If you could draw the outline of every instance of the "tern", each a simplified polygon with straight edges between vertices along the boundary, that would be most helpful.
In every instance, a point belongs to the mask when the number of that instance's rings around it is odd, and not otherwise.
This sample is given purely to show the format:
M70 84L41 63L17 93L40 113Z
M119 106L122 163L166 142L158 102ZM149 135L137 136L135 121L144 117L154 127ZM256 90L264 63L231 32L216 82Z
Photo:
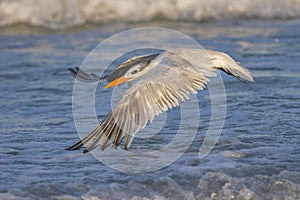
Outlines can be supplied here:
M200 49L184 48L161 50L158 52L135 56L123 62L114 70L108 75L101 77L93 73L88 73L78 68L73 69L69 68L72 75L77 79L84 82L92 82L104 79L109 82L104 88L109 88L121 84L130 82L131 86L124 92L123 96L109 114L86 136L81 140L66 150L76 150L84 147L84 154L98 146L103 150L112 143L113 147L117 148L121 143L124 137L124 148L128 149L133 141L135 134L153 120L155 116L172 108L178 106L180 102L188 100L191 94L195 94L199 91L204 89L210 78L216 76L216 70L221 70L228 74L233 76L240 80L245 81L254 82L253 78L249 70L243 67L226 53L217 51Z

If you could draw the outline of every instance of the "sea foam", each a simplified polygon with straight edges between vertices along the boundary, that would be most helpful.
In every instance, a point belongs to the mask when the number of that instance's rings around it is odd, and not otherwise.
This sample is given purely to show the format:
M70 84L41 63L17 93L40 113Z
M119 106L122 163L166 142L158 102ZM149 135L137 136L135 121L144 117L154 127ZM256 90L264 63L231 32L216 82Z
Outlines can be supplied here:
M157 20L184 21L199 22L210 20L217 20L243 18L250 19L279 19L296 18L300 17L300 0L241 0L237 1L225 0L215 0L211 1L199 0L130 0L123 1L115 0L45 0L41 1L31 0L0 0L0 27L18 23L23 23L35 26L40 26L55 29L64 29L69 27L82 25L86 23L106 23L118 21L133 22L137 22Z

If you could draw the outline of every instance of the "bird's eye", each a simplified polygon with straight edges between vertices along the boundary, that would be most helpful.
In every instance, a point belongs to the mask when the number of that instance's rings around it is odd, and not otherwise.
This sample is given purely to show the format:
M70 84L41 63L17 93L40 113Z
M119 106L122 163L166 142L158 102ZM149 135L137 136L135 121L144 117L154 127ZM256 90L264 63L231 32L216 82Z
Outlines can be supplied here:
M147 61L149 62L144 62L139 64L137 68L132 71L131 74L135 74L143 70L145 69L143 68L146 68L149 64L151 62Z
M131 74L135 74L139 71L135 70L131 72Z

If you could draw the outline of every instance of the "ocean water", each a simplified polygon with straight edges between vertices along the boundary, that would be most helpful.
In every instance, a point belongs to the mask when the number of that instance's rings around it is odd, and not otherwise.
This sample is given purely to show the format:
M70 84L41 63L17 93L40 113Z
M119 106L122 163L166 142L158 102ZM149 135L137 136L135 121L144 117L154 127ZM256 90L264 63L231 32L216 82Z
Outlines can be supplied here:
M1 140L0 145L0 199L165 199L300 199L300 94L299 90L300 80L300 19L292 19L278 20L276 16L271 20L254 19L234 19L217 21L200 22L196 20L187 22L160 21L138 22L118 22L94 25L89 24L58 31L45 29L46 23L36 27L28 26L32 20L21 20L24 24L5 26L0 29L0 88L1 94L0 108L1 112L0 123ZM197 96L201 110L200 127L189 149L176 161L161 169L145 173L134 173L122 172L103 164L89 154L83 154L79 151L69 151L63 150L78 140L78 135L74 124L72 112L72 96L74 80L66 68L73 66L80 66L86 55L99 43L113 34L133 28L150 26L168 28L187 34L205 47L226 52L247 67L254 75L255 83L247 85L221 72L226 90L227 109L224 127L220 138L210 154L201 160L198 156L198 152L209 125L210 117L210 97L208 91L200 92ZM129 152L138 152L160 147L169 141L179 123L178 109L168 111L166 125L155 138L134 140ZM98 102L96 107L100 121L110 109L109 102ZM95 97L109 96L111 91L102 89L105 83L100 83ZM0 9L7 5L16 3L16 1L1 1ZM283 8L282 16L290 18ZM300 1L278 1L282 2L296 2Z

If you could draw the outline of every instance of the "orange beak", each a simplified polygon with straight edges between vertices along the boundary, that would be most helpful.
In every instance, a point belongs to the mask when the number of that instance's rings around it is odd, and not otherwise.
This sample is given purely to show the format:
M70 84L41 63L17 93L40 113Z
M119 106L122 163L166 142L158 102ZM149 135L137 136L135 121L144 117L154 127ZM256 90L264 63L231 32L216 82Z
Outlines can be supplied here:
M126 78L123 76L121 76L121 77L111 82L105 86L105 89L118 85L122 83L123 83L127 82L131 80L131 78Z

